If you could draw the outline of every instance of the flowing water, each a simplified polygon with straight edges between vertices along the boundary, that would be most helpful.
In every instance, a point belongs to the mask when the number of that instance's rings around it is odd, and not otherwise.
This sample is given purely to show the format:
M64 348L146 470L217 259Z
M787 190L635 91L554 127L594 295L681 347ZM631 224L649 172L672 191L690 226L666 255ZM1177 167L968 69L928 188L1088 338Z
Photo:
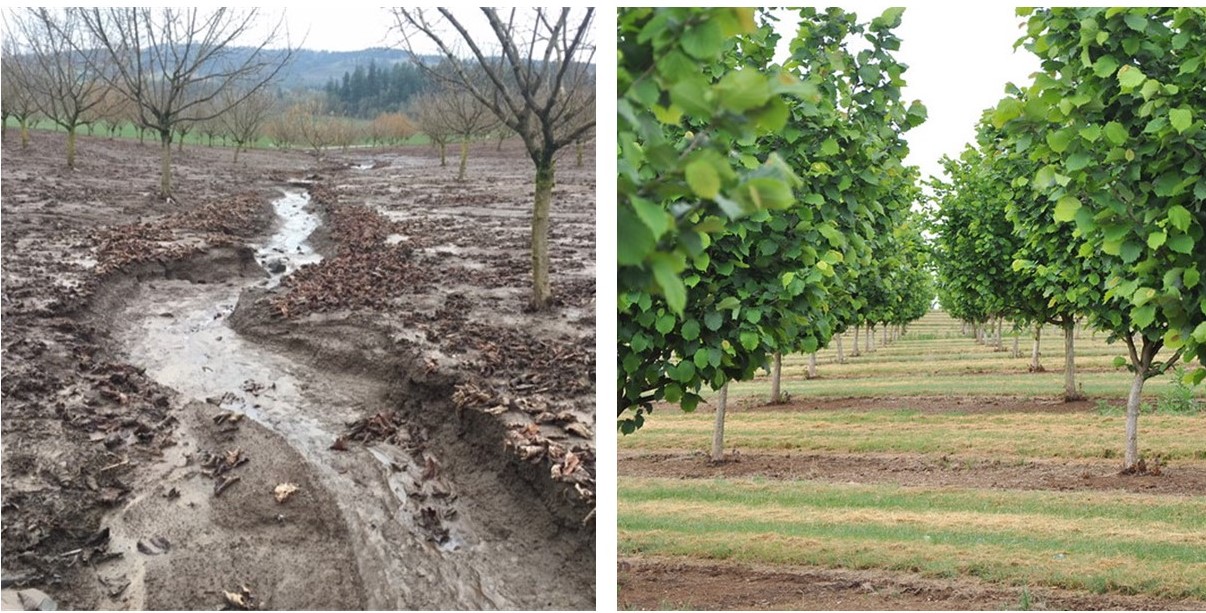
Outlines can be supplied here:
M445 523L448 535L434 540L419 527L419 506L406 498L418 486L414 475L422 471L426 451L414 456L401 446L381 444L345 452L331 450L331 444L353 420L384 409L385 383L344 373L330 373L240 337L225 321L245 288L274 286L295 269L322 259L305 241L321 222L309 209L307 193L292 191L273 203L280 219L276 233L258 248L256 258L271 274L264 278L236 278L223 284L158 279L128 299L123 318L127 325L113 332L131 362L187 398L242 412L279 434L311 464L322 481L340 502L342 514L357 540L356 553L370 608L538 608L549 601L543 592L554 588L556 577L532 578L547 561L533 561L514 544L492 537L472 519L485 513L472 503L456 502L452 520ZM493 486L471 485L467 488L505 487L496 481ZM513 508L508 513L523 516Z

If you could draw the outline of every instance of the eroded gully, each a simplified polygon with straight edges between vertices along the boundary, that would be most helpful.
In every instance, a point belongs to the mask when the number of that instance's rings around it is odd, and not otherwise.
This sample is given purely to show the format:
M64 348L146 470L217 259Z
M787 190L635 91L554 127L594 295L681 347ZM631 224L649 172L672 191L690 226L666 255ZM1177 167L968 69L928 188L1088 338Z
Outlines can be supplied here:
M527 511L514 495L499 496L484 504L473 497L504 485L484 467L475 475L431 475L431 466L444 464L439 449L417 449L390 444L350 445L346 452L330 448L349 422L388 408L388 383L348 372L330 372L305 357L283 354L242 338L225 323L245 289L274 286L296 268L322 259L306 242L320 221L308 205L308 194L294 188L273 203L279 218L277 231L257 249L256 259L269 275L257 278L235 277L218 284L165 279L144 283L124 301L113 334L128 360L190 401L208 402L215 414L225 411L244 414L282 437L310 466L320 482L332 492L349 532L368 609L431 608L480 609L515 608L577 608L593 601L593 593L549 598L567 587L558 577L558 561L534 551L529 538L555 536L557 531L538 521L533 525L544 534L525 534L523 525L500 529L498 515L522 518ZM438 518L438 530L432 530L432 514ZM249 449L252 470L257 459Z

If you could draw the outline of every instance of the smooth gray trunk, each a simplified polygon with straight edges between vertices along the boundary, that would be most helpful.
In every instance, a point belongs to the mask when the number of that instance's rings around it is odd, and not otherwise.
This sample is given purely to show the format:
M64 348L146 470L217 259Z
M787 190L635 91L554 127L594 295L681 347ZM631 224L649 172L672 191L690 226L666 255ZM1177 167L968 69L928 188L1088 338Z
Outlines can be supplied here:
M782 402L781 389L782 353L775 353L773 357L771 376L771 390L770 403L775 404Z
M890 341L890 330L891 326L886 325L883 330L882 337L882 346L887 346Z
M1031 360L1029 368L1030 372L1043 372L1044 370L1040 362L1040 345L1042 326L1041 324L1036 324L1035 329Z
M807 378L811 379L815 379L817 376L817 356L816 352L814 352L809 354L808 361L807 374Z
M845 358L843 348L842 334L835 335L836 344L837 360L839 364L845 364Z
M854 333L853 340L852 357L858 357L860 354L860 345L859 340L860 326L856 324L853 328Z
M869 353L875 351L875 325L868 324L866 335L866 343L865 350Z
M1146 377L1145 368L1139 365L1136 369L1128 397L1126 420L1126 433L1124 463L1124 470L1134 469L1139 460L1137 443L1138 421L1141 396Z
M1012 357L1016 359L1020 357L1020 334L1015 332L1013 336L1013 346Z
M1074 331L1074 324L1067 324L1064 326L1065 334L1065 401L1080 400L1084 398L1078 391L1076 387L1075 376Z
M727 394L728 384L726 383L719 391L717 398L717 407L715 413L715 423L711 454L712 461L719 462L723 460L724 425L727 403Z

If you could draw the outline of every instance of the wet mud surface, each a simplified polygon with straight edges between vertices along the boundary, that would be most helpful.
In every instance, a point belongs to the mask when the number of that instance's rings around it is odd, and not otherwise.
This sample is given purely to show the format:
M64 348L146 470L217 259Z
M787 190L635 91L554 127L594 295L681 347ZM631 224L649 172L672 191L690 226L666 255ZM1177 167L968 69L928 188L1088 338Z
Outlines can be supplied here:
M526 213L531 193L527 163L511 146L474 149L464 184L426 148L330 156L320 161L302 154L253 152L234 166L227 151L195 149L176 154L176 202L155 199L157 149L124 142L82 138L81 168L73 173L60 166L61 137L37 134L29 151L6 141L3 160L4 252L4 587L37 587L71 608L594 608L594 167L559 169L552 236L554 309L526 311Z

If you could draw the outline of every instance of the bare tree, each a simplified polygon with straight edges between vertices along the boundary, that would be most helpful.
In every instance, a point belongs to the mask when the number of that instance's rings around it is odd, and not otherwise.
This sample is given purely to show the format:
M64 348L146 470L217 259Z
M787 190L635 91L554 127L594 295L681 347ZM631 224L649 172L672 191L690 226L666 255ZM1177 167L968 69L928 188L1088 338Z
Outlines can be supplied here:
M483 104L466 91L447 88L435 94L434 100L447 131L459 138L460 144L460 161L457 180L464 181L467 166L468 148L470 142L490 132L500 123L495 115Z
M382 113L376 117L370 125L370 136L374 143L385 143L395 145L400 144L418 133L418 129L408 117L401 113Z
M10 39L6 39L3 44L2 58L0 64L0 94L6 117L13 117L18 123L21 148L27 148L29 141L29 125L36 117L38 112L34 94L24 81L23 76L31 70L23 65L30 61L28 56L19 54L14 43Z
M245 96L239 90L232 88L221 94L223 105L234 100L240 100L231 106L228 111L218 116L215 121L220 125L220 130L235 143L235 151L233 161L237 163L239 154L241 150L258 139L274 109L274 96L264 89Z
M104 84L96 72L101 66L101 54L96 48L87 44L88 34L77 9L50 9L42 7L11 13L14 29L30 60L17 64L19 70L25 71L20 80L30 89L40 113L67 132L67 167L75 168L77 129L88 121L88 113L103 101Z
M238 10L227 8L93 8L81 9L85 23L113 67L105 76L137 105L139 123L159 134L162 148L160 193L166 198L171 196L171 145L173 134L183 124L206 120L225 112L229 106L212 104L225 89L237 88L248 96L269 84L294 54L295 49L269 50L268 46L276 43L283 33L283 18L262 37L254 36L260 15L258 9ZM246 44L254 45L248 48L234 48Z
M410 102L410 112L417 122L420 130L438 149L441 167L446 165L446 147L452 136L452 132L444 115L436 93L429 92L413 97Z
M436 46L449 70L439 70L419 62L429 75L470 93L520 136L536 169L531 239L533 285L530 306L534 309L546 309L550 301L548 237L556 152L580 138L595 125L594 102L594 76L593 9L512 9L504 15L495 9L481 8L497 45L488 49L483 40L475 39L449 9L441 8L435 12L397 7L392 10L403 40L412 57L417 59L415 39L428 40ZM570 95L576 91L590 92L584 97ZM462 55L462 45L468 48L468 54ZM485 86L478 76L485 75Z

